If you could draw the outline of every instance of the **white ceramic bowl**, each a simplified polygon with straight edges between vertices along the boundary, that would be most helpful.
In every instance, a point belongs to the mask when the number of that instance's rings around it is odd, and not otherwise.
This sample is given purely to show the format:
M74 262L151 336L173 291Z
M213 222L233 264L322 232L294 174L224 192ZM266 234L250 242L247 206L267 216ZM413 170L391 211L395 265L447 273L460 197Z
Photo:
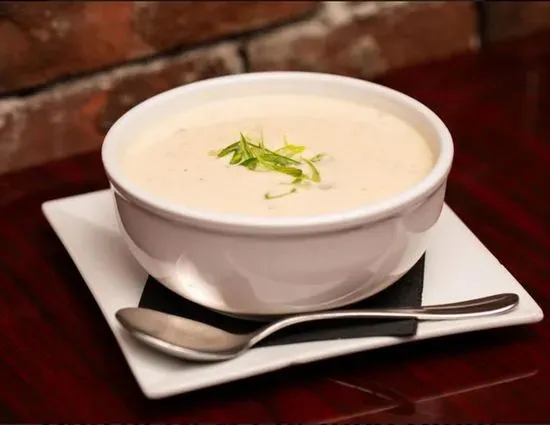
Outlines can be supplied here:
M453 159L453 140L444 123L428 108L406 95L374 83L335 75L295 72L263 72L220 77L178 87L155 96L132 108L113 125L105 138L102 150L103 163L114 193L121 232L131 252L147 272L173 291L199 304L225 313L241 315L262 315L285 314L336 308L370 296L388 287L409 270L424 254L429 231L438 219L443 204L447 178ZM175 110L183 110L214 100L252 94L286 93L317 94L371 104L405 119L424 135L437 157L433 170L416 186L385 201L346 211L309 217L261 218L221 214L173 204L142 190L124 175L119 164L120 155L136 136Z

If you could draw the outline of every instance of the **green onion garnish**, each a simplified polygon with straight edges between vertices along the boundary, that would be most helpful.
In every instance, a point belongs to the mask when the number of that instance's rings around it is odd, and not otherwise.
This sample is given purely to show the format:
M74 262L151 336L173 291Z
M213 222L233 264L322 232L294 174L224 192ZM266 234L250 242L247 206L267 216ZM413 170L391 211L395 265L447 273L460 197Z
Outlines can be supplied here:
M239 140L216 152L216 157L221 158L231 154L230 165L238 165L243 166L252 171L275 172L286 174L294 179L289 183L295 186L289 191L278 194L265 193L264 199L276 199L297 192L296 186L306 182L318 183L322 181L318 168L313 164L321 161L326 154L318 154L309 159L303 157L293 158L305 151L305 146L296 145L289 143L286 136L284 138L284 146L275 150L270 150L266 146L262 135L257 143L253 143L250 139L241 132ZM309 174L304 171L304 165Z
M298 190L294 187L289 191L278 194L274 194L274 195L269 193L265 193L264 198L268 200L280 198L287 195L294 193Z

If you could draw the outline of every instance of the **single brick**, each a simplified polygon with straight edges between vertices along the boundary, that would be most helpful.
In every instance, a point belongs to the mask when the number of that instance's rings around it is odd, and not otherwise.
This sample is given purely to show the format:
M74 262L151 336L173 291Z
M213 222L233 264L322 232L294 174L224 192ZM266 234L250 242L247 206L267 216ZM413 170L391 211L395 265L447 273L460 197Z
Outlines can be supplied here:
M331 25L329 20L315 20L286 27L249 41L248 54L252 70L299 70L327 72L365 78L370 78L387 70L411 65L468 50L475 46L476 35L475 12L470 2L409 2L401 4L390 1L375 5L351 5L352 13L350 19L340 18L341 24Z
M502 40L550 29L550 2L538 1L503 1L499 2L484 2L487 9L487 35L490 41L495 41Z
M169 49L182 44L199 43L232 35L261 29L293 20L313 11L316 7L315 2L272 1L262 2L255 1L247 2L240 1L230 2L209 1L201 2L175 2L135 2L134 25L137 33L151 46L156 50L162 50Z

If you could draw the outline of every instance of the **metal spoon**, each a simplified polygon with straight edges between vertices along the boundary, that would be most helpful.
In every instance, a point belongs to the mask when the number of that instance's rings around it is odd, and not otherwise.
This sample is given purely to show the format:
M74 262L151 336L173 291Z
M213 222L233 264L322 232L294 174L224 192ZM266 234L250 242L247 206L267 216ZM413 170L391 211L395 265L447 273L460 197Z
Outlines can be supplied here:
M406 308L334 311L329 311L285 317L251 333L243 334L234 334L200 322L144 308L124 308L116 311L116 317L123 327L139 340L170 355L193 361L218 361L231 359L244 353L266 337L282 329L301 323L324 320L339 319L403 319L414 318L420 320L449 320L473 318L504 313L518 306L519 297L511 292L449 304L426 306L418 308Z

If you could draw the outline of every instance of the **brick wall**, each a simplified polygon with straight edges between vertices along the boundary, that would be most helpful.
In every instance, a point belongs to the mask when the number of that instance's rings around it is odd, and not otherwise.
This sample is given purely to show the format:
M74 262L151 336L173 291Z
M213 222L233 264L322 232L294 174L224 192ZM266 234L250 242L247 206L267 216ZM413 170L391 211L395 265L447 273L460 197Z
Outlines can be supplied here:
M133 105L161 91L193 81L220 75L260 70L311 70L349 75L369 79L389 70L440 58L479 47L476 7L471 1L425 2L285 2L281 1L247 2L50 2L0 2L0 174L75 154L98 149L105 133L115 120ZM488 39L499 40L550 26L550 3L524 2L489 3Z

